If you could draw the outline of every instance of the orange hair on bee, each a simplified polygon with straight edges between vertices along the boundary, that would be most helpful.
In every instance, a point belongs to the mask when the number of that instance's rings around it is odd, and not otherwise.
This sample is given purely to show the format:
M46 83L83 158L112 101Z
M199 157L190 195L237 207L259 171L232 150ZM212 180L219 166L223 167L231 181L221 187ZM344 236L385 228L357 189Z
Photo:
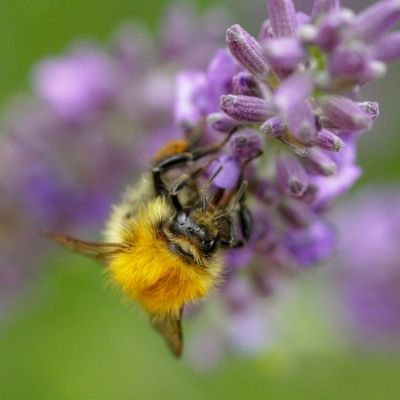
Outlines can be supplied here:
M189 148L189 143L187 140L181 139L175 139L168 142L158 150L154 157L154 161L157 162L161 161L171 156L182 153L186 152Z

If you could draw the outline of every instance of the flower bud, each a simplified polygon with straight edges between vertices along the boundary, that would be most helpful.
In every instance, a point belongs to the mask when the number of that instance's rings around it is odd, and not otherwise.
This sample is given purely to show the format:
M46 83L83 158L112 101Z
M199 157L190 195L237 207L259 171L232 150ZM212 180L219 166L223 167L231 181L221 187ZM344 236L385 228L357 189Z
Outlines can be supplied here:
M396 25L400 20L400 0L388 0L386 1L382 1L375 4L366 9L356 17L354 25L354 30L360 38L368 42L373 41Z
M260 42L263 42L272 39L274 36L272 30L271 24L269 19L268 19L264 21L261 27L260 32L258 37Z
M337 166L335 162L322 150L314 147L314 148L309 149L307 156L307 160L315 171L323 175L328 176L335 175L337 172Z
M364 101L366 102L362 102L358 103L358 106L370 116L372 120L376 120L379 116L379 104L376 102Z
M386 74L387 70L387 68L386 64L380 61L376 60L371 60L366 66L362 72L357 78L357 80L356 80L359 85L363 85L369 82L374 80L383 78Z
M288 36L292 37L296 36L297 25L296 11L292 0L267 0L267 6L268 14L270 18L272 30L275 37L284 37Z
M326 117L336 126L342 129L350 131L357 131L370 129L372 122L372 118L358 106L358 104L347 98L339 96L326 96L320 100L321 107Z
M209 127L219 132L228 133L238 126L238 121L235 120L223 113L212 113L214 114L209 114L207 117L207 122Z
M234 135L230 142L229 142L232 153L233 156L239 160L244 161L249 159L261 153L262 147L262 142L260 136L256 131L248 130L244 130Z
M307 98L312 92L313 88L313 84L311 79L309 75L305 73L297 73L284 80L280 86L279 86L274 95L273 102L282 112L287 113L290 111L291 107Z
M272 40L267 41L263 47L263 53L270 65L274 68L294 69L299 63L303 62L306 58L306 53L302 45L297 38L283 37L285 38L270 39Z
M354 17L354 13L350 10L342 9L335 12L330 13L322 22L320 26L317 34L316 41L319 47L326 51L331 51L341 42L342 38L342 33L344 29L350 26Z
M334 229L323 220L317 220L305 229L294 229L289 232L286 239L286 245L290 254L298 264L304 267L310 266L322 261L331 255L336 245L336 237Z
M315 218L315 216L308 205L302 201L297 200L299 199L286 198L286 199L278 205L278 210L282 217L292 226L296 228L304 228L308 226Z
M317 145L322 148L329 151L333 151L337 152L341 150L345 145L345 144L342 139L341 139L333 133L325 129L321 129L317 134L317 136L315 140L315 145Z
M246 72L240 72L232 78L232 90L233 94L240 95L252 96L257 97L263 97L259 84L256 78L252 75Z
M309 184L309 179L307 174L299 160L294 156L290 154L283 154L278 157L276 162L277 176L277 182L282 191L290 196L299 197L303 195L307 189Z
M261 125L260 130L263 134L264 134L271 137L280 137L287 129L286 123L282 117L276 116L278 117L274 117L270 118Z
M316 20L320 17L333 11L339 10L340 4L340 0L316 0L313 7L311 15L312 20Z
M331 76L342 78L346 80L352 80L356 81L359 76L361 76L371 58L367 47L362 43L357 41L342 46L338 46L331 55L329 62L329 72L333 75Z
M279 200L280 196L278 189L275 184L271 181L267 179L263 178L264 179L258 179L254 189L254 194L258 199L266 204L270 205L277 204Z
M225 95L221 97L220 105L222 110L229 116L239 121L248 122L262 122L274 115L273 114L273 108L270 103L263 99L251 96L235 95Z
M400 32L394 32L386 35L373 44L372 49L372 57L378 60L385 62L392 62L398 60L400 57Z
M286 116L287 125L289 130L300 142L304 144L308 144L312 143L315 139L317 135L317 131L316 120L312 109L308 101L305 100L294 105L287 111Z
M254 37L247 32L239 25L233 25L227 30L226 39L230 50L233 55L248 71L261 80L265 79L269 71L269 67L262 55L260 45Z

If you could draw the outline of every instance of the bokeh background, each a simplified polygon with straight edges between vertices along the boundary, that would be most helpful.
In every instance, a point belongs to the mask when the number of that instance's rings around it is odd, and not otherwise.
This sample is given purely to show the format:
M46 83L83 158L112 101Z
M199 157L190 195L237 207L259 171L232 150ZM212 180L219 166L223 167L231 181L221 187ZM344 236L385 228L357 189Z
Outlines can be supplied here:
M400 399L400 355L395 352L363 351L343 340L335 315L330 277L335 261L319 268L290 283L280 298L271 300L277 327L272 345L254 356L229 355L217 368L199 371L185 358L179 362L172 358L162 342L150 328L147 320L134 306L125 304L118 295L104 286L104 278L95 263L64 252L55 252L43 265L40 272L6 318L0 320L0 400L27 399L202 399L265 399ZM15 0L2 5L0 15L0 107L5 107L15 93L28 90L32 65L44 57L61 53L77 38L90 38L105 42L120 23L131 18L141 20L155 33L168 2L164 0L96 0L39 0L33 3ZM390 68L386 79L367 88L364 97L381 102L381 116L372 133L361 141L360 162L365 172L350 197L364 188L386 185L396 188L400 177L398 91L400 83L400 64ZM196 2L199 10L217 4L228 6L234 19L254 34L265 17L264 1L203 1ZM187 322L185 328L187 337L201 328L211 311L205 315ZM349 5L358 9L370 3L366 1L348 1ZM310 2L297 0L300 9L308 10ZM346 198L340 206L346 207Z

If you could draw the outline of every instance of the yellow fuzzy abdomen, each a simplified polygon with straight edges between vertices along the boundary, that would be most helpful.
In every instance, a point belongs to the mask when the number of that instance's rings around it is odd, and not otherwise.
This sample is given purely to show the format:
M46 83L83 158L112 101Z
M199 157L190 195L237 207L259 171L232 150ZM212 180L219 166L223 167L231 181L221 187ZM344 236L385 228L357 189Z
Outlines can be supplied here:
M151 314L178 314L184 304L196 301L206 296L218 282L221 270L220 256L216 254L208 260L207 265L201 266L195 263L189 263L170 249L164 237L159 233L158 222L166 218L168 209L163 198L157 198L143 205L133 220L125 223L122 230L116 238L126 245L126 251L117 254L108 264L108 269L112 281L131 299L137 301Z
M108 239L126 245L126 250L115 255L108 263L108 269L111 281L123 291L129 299L139 302L147 312L156 315L174 314L178 316L182 307L187 303L191 303L205 297L219 281L221 270L221 262L219 253L207 259L207 266L188 262L170 249L166 240L160 232L160 223L167 220L173 211L165 199L161 197L156 197L151 200L142 204L136 209L134 218L126 220L120 223L114 223L116 230L109 229Z
M187 263L171 252L162 240L147 244L143 243L136 245L132 251L120 254L110 263L109 268L112 279L125 293L130 299L138 301L150 314L178 314L182 306L187 303L194 302L204 297L209 293L215 282L212 275L196 266Z

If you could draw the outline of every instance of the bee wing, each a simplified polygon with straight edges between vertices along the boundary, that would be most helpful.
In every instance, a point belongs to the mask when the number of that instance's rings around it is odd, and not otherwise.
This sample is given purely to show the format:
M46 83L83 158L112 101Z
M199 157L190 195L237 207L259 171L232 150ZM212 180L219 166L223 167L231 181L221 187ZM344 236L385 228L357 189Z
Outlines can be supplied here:
M123 250L123 246L118 244L110 243L100 243L83 241L78 239L67 236L61 234L51 233L44 233L44 237L45 236L57 242L62 245L68 249L73 251L95 259L101 261L105 261L114 254Z
M169 347L173 353L176 357L180 357L182 352L183 344L183 339L181 321L182 309L178 317L169 315L159 316L153 318L152 323L155 329L163 336Z

